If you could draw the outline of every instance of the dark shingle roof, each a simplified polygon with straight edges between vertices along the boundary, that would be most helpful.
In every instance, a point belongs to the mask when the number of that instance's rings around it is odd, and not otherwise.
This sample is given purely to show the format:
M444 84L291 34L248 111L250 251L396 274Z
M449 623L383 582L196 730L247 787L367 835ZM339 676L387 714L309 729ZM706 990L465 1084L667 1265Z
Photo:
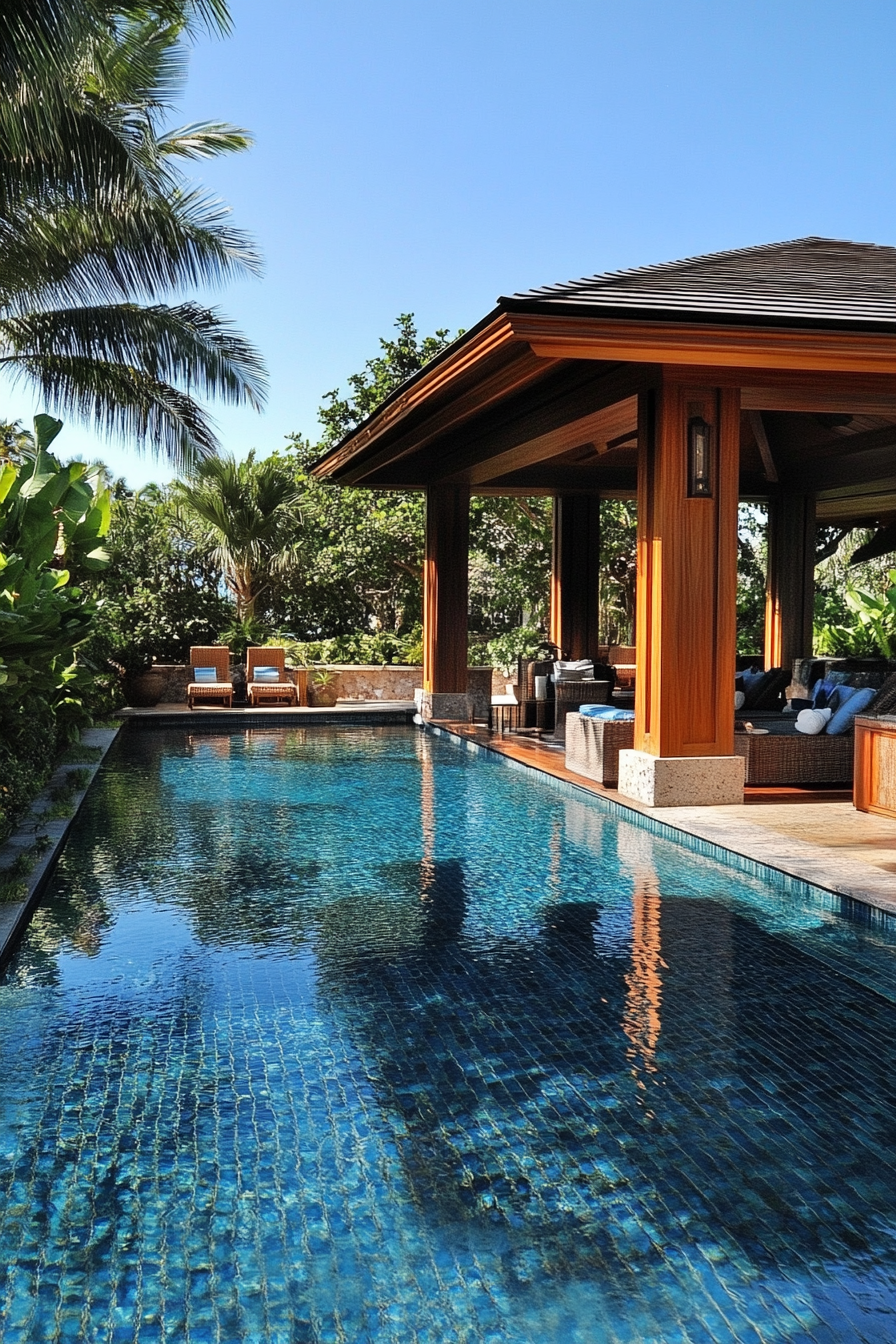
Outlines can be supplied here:
M499 300L501 308L547 311L584 310L594 314L641 316L649 314L704 319L815 323L855 323L864 326L896 325L896 247L810 237L802 239L716 253L667 263L602 274L522 292Z

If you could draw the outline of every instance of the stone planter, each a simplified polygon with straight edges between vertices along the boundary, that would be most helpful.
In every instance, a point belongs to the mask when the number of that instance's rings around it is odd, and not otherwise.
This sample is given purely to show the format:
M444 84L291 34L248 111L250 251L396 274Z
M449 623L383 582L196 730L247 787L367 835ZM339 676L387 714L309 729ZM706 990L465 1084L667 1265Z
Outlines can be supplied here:
M127 702L129 706L147 708L156 706L161 700L167 685L167 678L163 673L151 668L139 673L125 675L124 689Z

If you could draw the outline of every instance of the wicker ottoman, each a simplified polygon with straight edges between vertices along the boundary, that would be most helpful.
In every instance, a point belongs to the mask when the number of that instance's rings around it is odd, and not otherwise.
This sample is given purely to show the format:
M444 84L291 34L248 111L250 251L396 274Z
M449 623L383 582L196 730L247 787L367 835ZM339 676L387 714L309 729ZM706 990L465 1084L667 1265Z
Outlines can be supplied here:
M615 787L618 782L619 750L634 748L634 720L612 721L590 718L573 711L566 715L566 749L565 762L568 769L608 787Z

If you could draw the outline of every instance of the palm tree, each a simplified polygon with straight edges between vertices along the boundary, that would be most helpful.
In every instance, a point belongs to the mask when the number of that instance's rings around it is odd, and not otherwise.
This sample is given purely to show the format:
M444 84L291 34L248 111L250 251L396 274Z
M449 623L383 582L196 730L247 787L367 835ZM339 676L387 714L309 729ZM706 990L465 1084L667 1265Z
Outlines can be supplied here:
M226 206L190 187L178 164L246 148L250 137L235 127L206 122L166 131L171 102L185 75L185 40L199 21L226 28L224 0L161 0L153 9L120 1L112 11L99 0L34 0L35 21L29 29L33 0L13 0L0 21L0 67L15 75L0 91L0 367L13 377L33 382L53 409L91 421L102 431L124 434L184 467L216 451L216 438L195 394L261 406L266 381L261 356L217 310L192 301L171 303L168 296L188 286L213 284L260 269L257 253L247 238L228 224Z
M295 540L298 532L300 489L288 465L276 456L257 462L253 451L240 463L231 454L201 461L188 481L175 483L175 497L204 523L215 543L215 555L236 604L236 622L253 621L257 600L268 586L270 574L288 569L295 561Z

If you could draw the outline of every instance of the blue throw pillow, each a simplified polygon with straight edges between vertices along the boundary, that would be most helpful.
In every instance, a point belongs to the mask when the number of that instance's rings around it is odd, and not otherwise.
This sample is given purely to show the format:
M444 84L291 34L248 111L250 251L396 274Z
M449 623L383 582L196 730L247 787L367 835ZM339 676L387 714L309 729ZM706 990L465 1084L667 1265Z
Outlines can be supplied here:
M742 679L744 692L749 693L753 686L762 680L766 674L762 669L748 668L737 675Z
M830 698L835 690L837 684L829 678L824 678L816 681L811 688L810 693L812 701L812 707L818 709L828 707Z
M253 674L253 681L258 682L279 682L279 672L276 667L267 665L263 666L260 665L255 667Z
M847 685L837 685L827 701L827 706L835 712L851 698L856 693L858 688Z
M217 672L215 667L195 667L193 670L194 682L199 683L215 683L217 680Z
M855 717L863 711L874 698L877 693L874 688L865 688L858 690L839 707L827 725L826 733L830 735L837 735L845 733L852 728Z
M608 721L633 721L635 717L634 711L609 705L581 705L579 711L583 716Z

